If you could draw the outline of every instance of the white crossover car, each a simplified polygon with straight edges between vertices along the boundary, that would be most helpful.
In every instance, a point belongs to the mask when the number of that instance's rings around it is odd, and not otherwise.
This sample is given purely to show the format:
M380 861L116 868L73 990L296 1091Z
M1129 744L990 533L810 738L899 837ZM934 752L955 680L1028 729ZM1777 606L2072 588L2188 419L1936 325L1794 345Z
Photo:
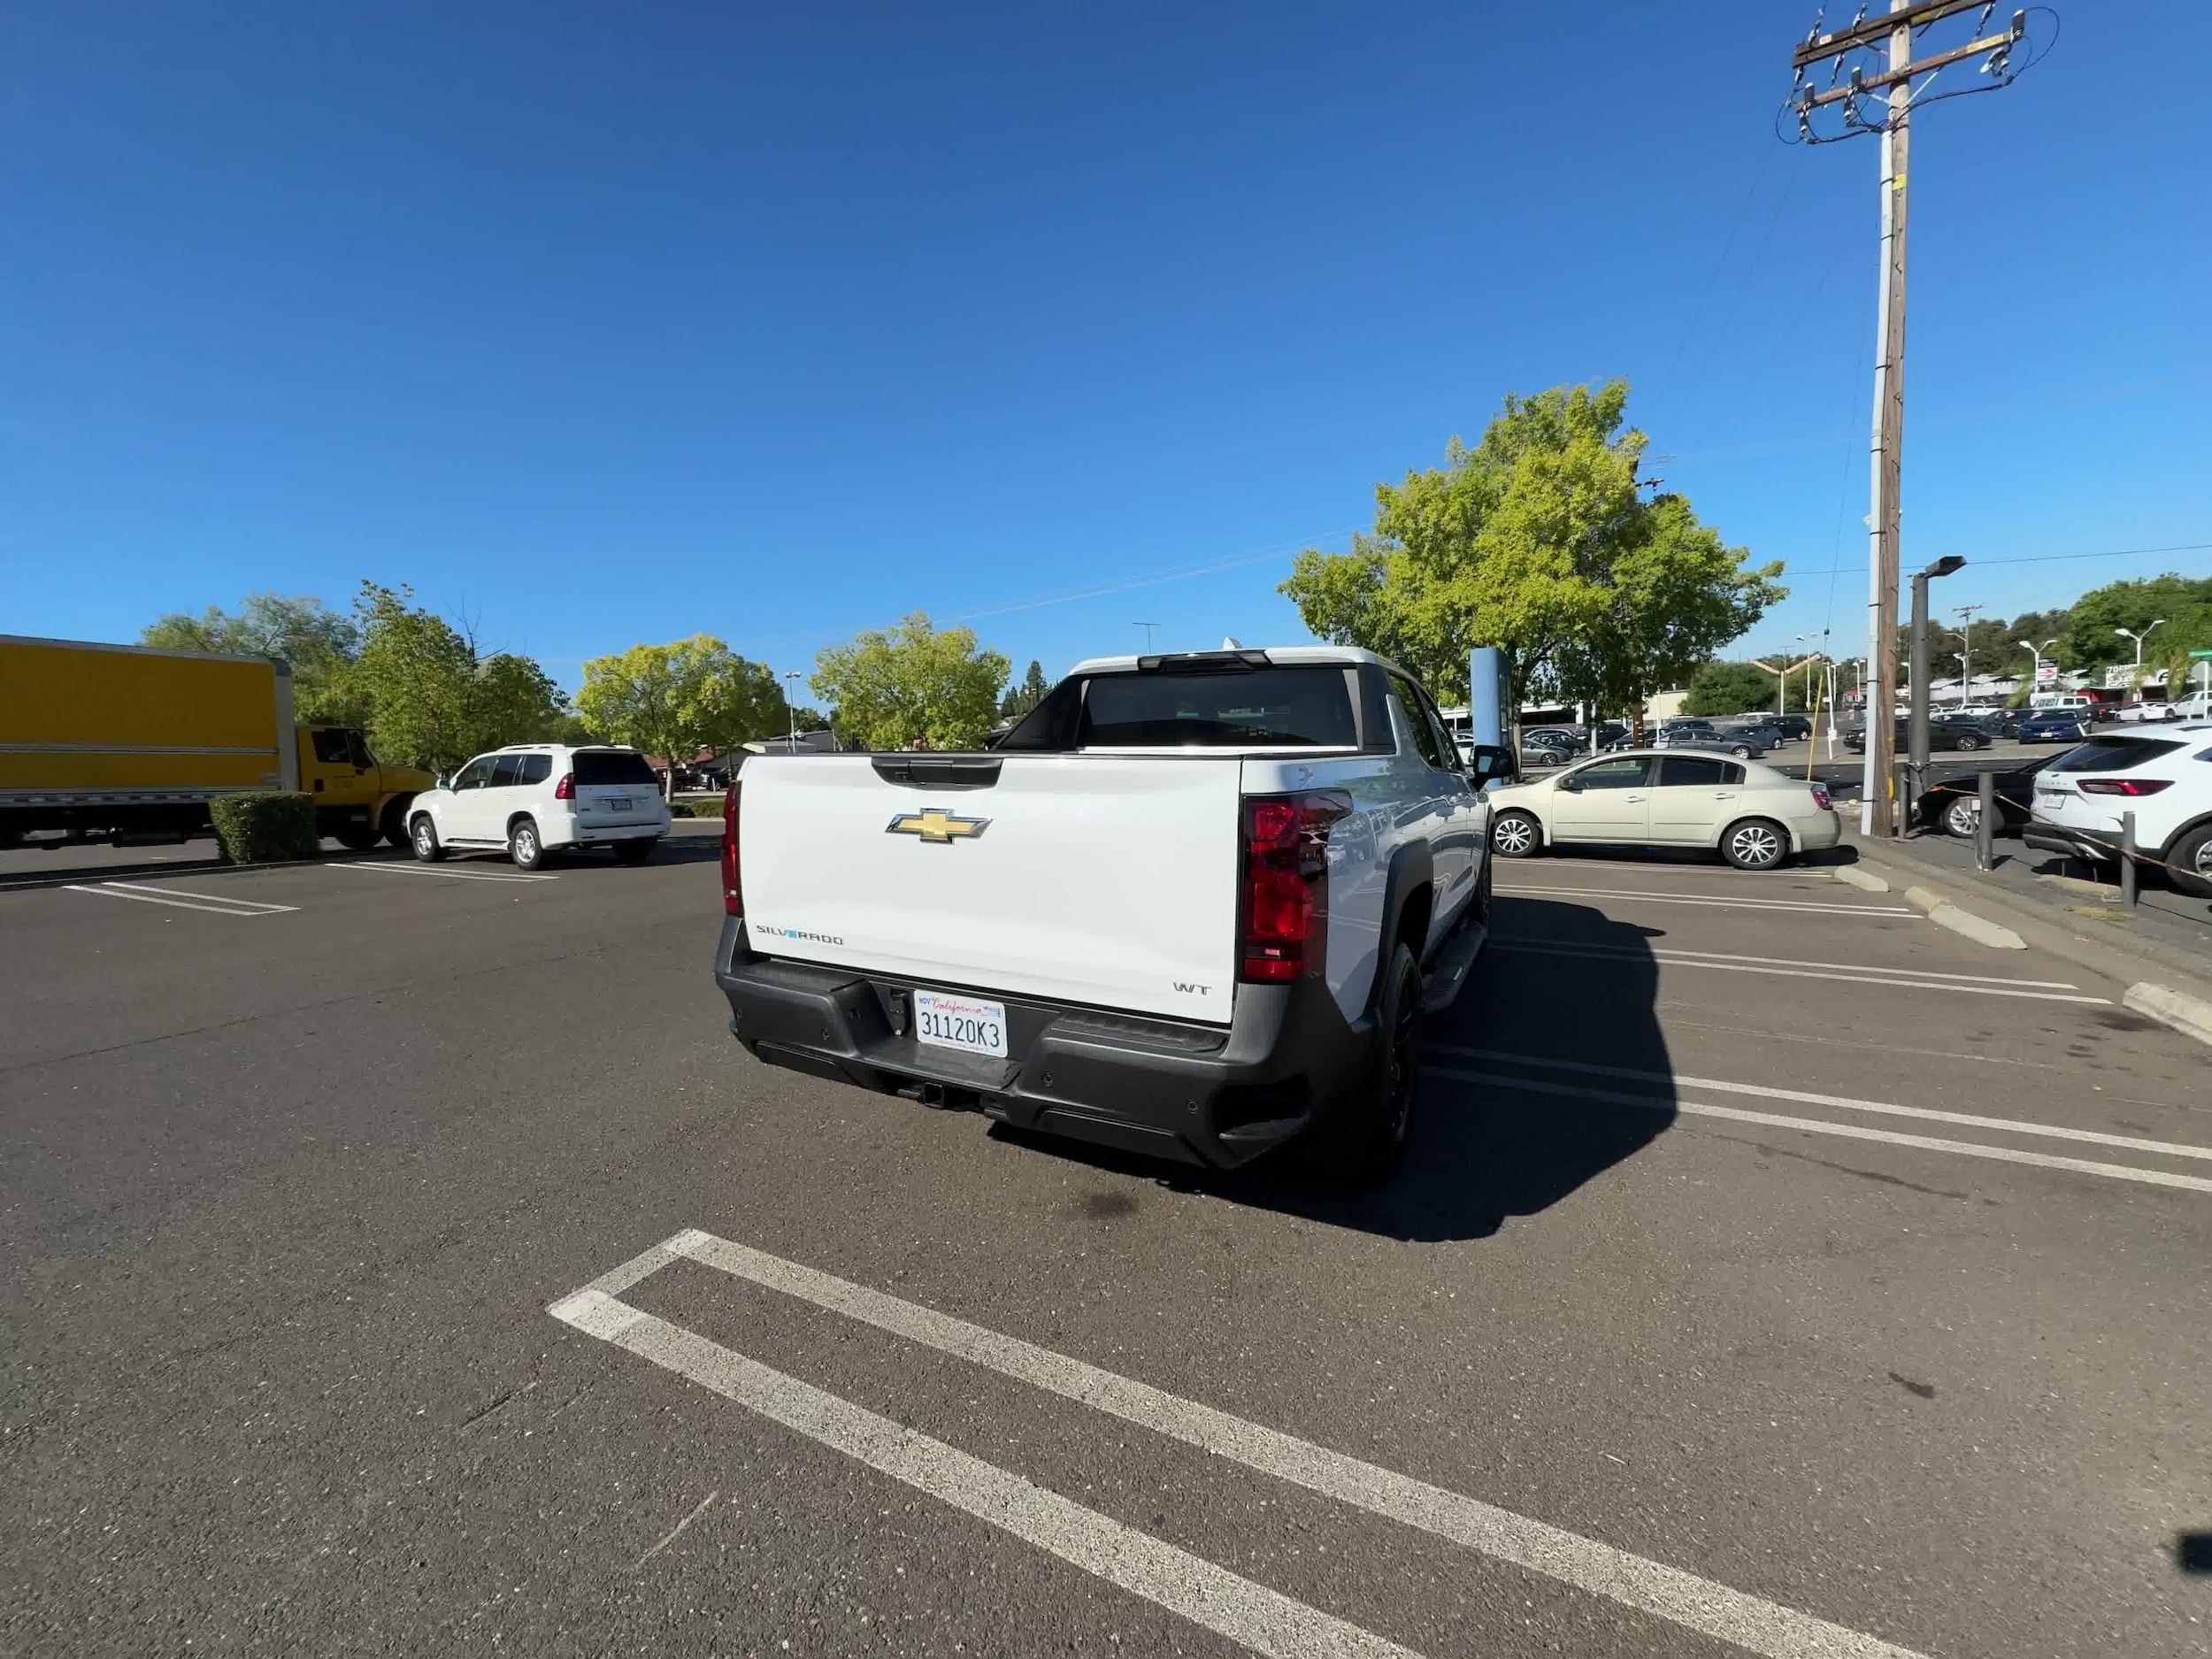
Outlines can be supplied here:
M2212 723L2192 722L2123 732L2101 733L2062 755L2036 774L2032 821L2023 836L2030 847L2062 851L2099 864L2116 862L2123 837L2123 814L2133 814L2134 844L2139 852L2162 863L2174 887L2195 896L2212 897Z
M1490 789L1492 849L1503 857L1528 857L1556 846L1589 843L1710 848L1740 869L1775 868L1793 855L1833 847L1840 838L1841 826L1824 784L1795 779L1754 761L1676 749L1636 750L1605 756L1542 780Z
M629 748L537 744L511 746L473 758L434 788L414 796L408 820L410 844L420 861L439 861L450 850L505 849L519 869L535 869L551 852L595 847L607 847L626 862L644 862L670 827L672 813L661 795L657 776L641 752Z

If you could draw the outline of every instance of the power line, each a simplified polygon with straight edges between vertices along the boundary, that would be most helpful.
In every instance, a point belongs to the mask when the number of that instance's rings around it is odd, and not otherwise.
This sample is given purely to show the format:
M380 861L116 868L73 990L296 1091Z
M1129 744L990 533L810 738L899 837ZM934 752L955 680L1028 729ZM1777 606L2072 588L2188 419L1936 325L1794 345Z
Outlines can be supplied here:
M2177 552L2212 550L2212 542L2156 547L2113 549L2090 552L2003 557L1972 557L1969 563L1975 567L2137 556L2147 557ZM1854 565L1800 571L1785 570L1785 576L1809 576L1863 571L1866 565Z

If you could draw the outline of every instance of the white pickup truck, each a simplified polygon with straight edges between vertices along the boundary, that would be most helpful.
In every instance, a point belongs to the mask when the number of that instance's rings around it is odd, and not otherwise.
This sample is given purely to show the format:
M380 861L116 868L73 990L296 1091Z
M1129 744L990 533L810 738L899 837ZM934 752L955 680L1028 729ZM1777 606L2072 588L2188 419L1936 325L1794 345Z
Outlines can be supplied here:
M1402 1156L1417 1073L1423 1018L1454 997L1486 933L1491 880L1484 783L1515 771L1508 751L1479 748L1463 763L1428 694L1405 672L1364 650L1302 646L1085 661L990 752L760 756L726 797L723 864L726 916L714 967L739 1041L758 1060L940 1105L973 1105L1007 1124L1187 1162L1229 1167L1310 1131L1334 1169L1355 1179L1381 1179Z

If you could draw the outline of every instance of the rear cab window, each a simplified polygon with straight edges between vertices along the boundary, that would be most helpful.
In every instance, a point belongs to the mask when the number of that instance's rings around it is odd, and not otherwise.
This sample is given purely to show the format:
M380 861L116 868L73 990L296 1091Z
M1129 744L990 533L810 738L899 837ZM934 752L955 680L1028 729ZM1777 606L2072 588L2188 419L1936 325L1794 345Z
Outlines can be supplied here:
M657 776L642 754L634 751L605 749L578 749L571 758L575 786L579 787L599 786L639 786L657 788Z
M1358 749L1361 738L1354 704L1356 672L1340 664L1250 664L1220 660L1225 654L1203 654L1185 669L1166 659L1158 669L1079 675L1064 681L995 747L1003 751L1057 752L1085 749Z

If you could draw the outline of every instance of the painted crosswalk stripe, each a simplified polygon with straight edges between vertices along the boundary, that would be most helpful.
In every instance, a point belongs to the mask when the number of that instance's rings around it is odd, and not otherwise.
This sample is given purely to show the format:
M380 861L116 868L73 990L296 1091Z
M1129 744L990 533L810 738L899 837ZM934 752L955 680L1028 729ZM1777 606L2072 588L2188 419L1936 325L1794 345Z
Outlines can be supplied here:
M549 1310L573 1325L665 1364L672 1358L729 1371L719 1354L751 1368L754 1363L684 1332L695 1348L671 1348L661 1333L675 1331L617 1301L604 1286L626 1287L680 1256L972 1363L1277 1479L1772 1659L1918 1659L1909 1649L1412 1478L913 1302L696 1230L687 1230L616 1269ZM1331 1640L1383 1640L1277 1594L1113 1521L1104 1522L1160 1571L1142 1587L1114 1576L1115 1558L1078 1563L1259 1652L1310 1654L1403 1650L1317 1645ZM837 1401L861 1418L837 1422L839 1448L862 1457L879 1425L961 1460L966 1455ZM1029 1529L1023 1512L968 1510L1071 1560L1056 1539ZM1228 1579L1222 1591L1197 1595L1176 1574L1200 1571ZM1021 1494L1042 1490L987 1464L974 1471L950 1464L950 1473L1014 1482ZM1045 1493L1087 1529L1088 1512ZM764 1381L757 1367L736 1376L757 1393ZM1292 1611L1327 1624L1281 1624ZM1094 1546L1102 1535L1078 1531L1077 1542ZM1317 1645L1285 1647L1286 1636ZM961 1495L937 1494L964 1508Z
M1425 1066L1424 1076L1563 1097L1629 1106L1649 1111L1715 1118L1942 1152L2182 1190L2212 1193L2212 1179L1939 1137L1919 1135L1822 1119L1749 1110L1712 1103L1587 1087L1506 1074Z
M235 900L183 890L168 889L119 882L104 882L96 884L64 884L65 889L97 895L217 914L244 918L296 912L299 907L255 901Z
M1879 1115L1893 1116L2040 1138L2060 1139L2167 1156L2212 1161L2212 1147L2116 1134L2024 1120L2015 1120L1775 1087L1532 1056L1481 1048L1430 1042L1426 1053L1453 1055L1525 1067L1640 1081Z

